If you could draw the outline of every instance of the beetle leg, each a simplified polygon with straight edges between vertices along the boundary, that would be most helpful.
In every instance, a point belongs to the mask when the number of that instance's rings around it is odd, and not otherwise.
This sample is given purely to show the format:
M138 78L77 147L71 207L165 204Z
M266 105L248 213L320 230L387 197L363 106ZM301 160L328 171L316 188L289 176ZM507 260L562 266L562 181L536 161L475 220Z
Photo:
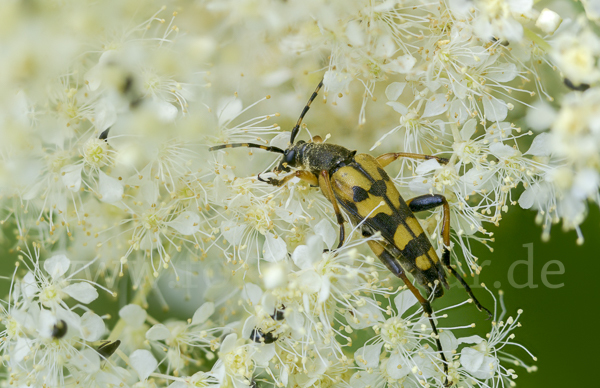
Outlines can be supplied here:
M331 185L331 181L329 173L327 170L322 170L318 178L318 182L321 189L327 199L332 203L339 227L340 227L339 243L336 249L338 249L343 245L345 238L344 222L344 218L340 210Z
M383 167L387 166L387 165L396 160L403 157L415 159L427 160L434 159L440 163L444 164L448 163L449 159L435 156L431 155L418 154L414 153L404 153L389 153L383 154L376 158L377 162Z
M260 174L258 174L257 178L259 181L267 183L276 186L282 186L286 183L293 178L298 177L303 180L314 186L318 185L318 180L313 174L308 171L302 170L298 170L281 179L277 179L271 178L264 179L260 177Z
M450 252L449 248L450 244L450 212L449 205L445 197L437 194L434 195L424 195L413 198L407 201L409 208L414 212L429 210L439 206L443 206L443 217L442 234L444 246L442 257L442 262L444 265L459 282L463 287L476 306L481 311L485 311L491 319L492 313L480 303L474 295L469 285L450 263Z
M436 345L440 354L441 358L443 362L444 374L448 375L448 364L443 351L441 343L439 339L439 335L433 316L433 310L430 303L420 292L407 277L399 262L392 254L387 251L382 243L371 239L368 244L371 249L393 274L401 279L422 306L424 313L428 318L433 332L435 336Z

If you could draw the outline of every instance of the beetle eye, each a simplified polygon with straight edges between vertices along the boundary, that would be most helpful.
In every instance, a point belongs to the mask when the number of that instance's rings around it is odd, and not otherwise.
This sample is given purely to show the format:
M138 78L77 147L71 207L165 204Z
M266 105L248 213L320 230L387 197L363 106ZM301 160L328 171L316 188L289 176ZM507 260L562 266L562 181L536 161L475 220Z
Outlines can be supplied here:
M292 165L290 164L294 164L295 159L295 155L296 151L295 150L291 150L287 152L286 153L284 157L286 163Z

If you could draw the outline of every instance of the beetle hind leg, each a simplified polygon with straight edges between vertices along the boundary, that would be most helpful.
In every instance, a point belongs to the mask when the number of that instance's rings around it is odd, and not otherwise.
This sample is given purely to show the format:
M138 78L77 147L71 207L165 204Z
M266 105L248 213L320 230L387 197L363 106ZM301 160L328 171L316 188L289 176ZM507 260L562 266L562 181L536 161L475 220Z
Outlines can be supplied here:
M398 260L386 250L384 246L381 242L370 240L368 243L371 249L391 272L396 276L402 280L421 305L424 313L428 319L433 332L436 345L443 363L443 370L445 375L448 376L448 363L443 352L443 349L439 337L439 333L433 317L433 310L428 299L423 296L420 292L408 278ZM446 377L446 385L448 381Z
M450 260L450 252L449 248L450 244L450 212L449 205L445 197L441 195L436 194L434 195L425 195L416 197L406 202L412 212L416 212L429 210L439 206L443 206L443 218L442 235L444 244L442 258L442 263L448 270L459 282L473 301L478 310L486 312L491 319L492 313L480 303L473 293L471 288L461 275L452 266Z

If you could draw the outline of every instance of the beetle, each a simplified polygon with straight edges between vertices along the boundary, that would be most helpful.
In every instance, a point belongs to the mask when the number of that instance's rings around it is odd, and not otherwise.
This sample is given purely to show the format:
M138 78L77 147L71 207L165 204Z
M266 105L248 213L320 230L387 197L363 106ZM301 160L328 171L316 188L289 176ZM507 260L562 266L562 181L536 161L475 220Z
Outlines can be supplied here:
M444 370L447 374L447 364L441 345L428 297L433 294L433 298L440 298L448 286L445 269L449 271L462 285L478 309L486 311L491 318L491 312L480 304L467 283L450 264L450 211L449 204L443 195L435 194L422 195L405 201L384 169L390 163L401 158L427 160L434 159L443 164L448 163L448 159L430 155L400 152L388 153L375 157L334 144L325 144L319 136L315 136L308 142L300 140L295 142L303 119L324 83L322 79L305 106L291 133L290 141L287 149L250 143L223 144L211 147L210 151L240 147L258 148L283 155L273 173L288 172L282 179L256 177L261 181L276 186L282 186L295 176L319 188L333 207L339 227L339 240L337 250L344 244L345 236L343 210L353 224L358 225L364 237L380 232L382 239L368 241L371 250L395 276L399 277L416 297L429 319L444 366ZM441 261L414 214L418 212L430 210L439 206L443 208L442 234L444 246ZM428 298L423 296L406 275L408 271L417 283L426 289Z

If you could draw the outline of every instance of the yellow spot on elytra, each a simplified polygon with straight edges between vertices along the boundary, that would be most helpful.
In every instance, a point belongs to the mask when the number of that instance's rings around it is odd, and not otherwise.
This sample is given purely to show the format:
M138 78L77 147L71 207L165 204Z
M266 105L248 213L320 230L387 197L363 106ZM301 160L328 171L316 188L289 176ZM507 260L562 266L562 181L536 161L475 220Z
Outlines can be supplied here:
M384 246L376 241L371 240L367 242L369 243L368 244L371 249L376 256L380 256L384 251Z
M416 265L420 270L425 271L431 268L431 263L427 255L422 255L418 257L415 259Z
M412 235L409 232L404 225L398 225L394 235L394 243L395 245L398 249L403 250L406 246L412 239Z
M410 230L412 231L415 236L419 236L423 231L422 227L421 226L415 217L407 217L405 221Z
M428 252L428 254L431 259L435 263L436 263L440 260L439 259L436 253L434 248L432 247L431 247Z
M356 162L360 164L363 169L375 180L380 180L383 178L379 173L377 169L379 165L374 157L368 154L356 154L355 157Z
M373 217L379 213L384 213L391 216L394 213L392 208L388 204L383 201L381 197L374 196L369 194L368 198L360 202L355 203L359 215L363 217L367 217L377 206L377 210L369 217Z

